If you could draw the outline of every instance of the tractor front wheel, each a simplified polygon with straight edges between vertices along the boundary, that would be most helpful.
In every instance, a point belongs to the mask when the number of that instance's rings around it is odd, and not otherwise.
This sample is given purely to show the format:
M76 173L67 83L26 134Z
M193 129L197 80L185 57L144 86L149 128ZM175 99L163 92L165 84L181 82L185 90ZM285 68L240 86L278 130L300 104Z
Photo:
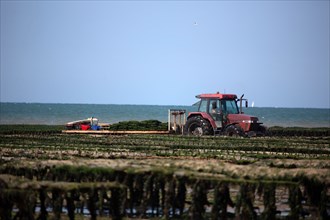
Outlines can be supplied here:
M244 131L243 130L240 126L236 125L229 125L225 130L225 135L229 136L238 137L242 136L244 135Z
M213 130L209 122L203 118L199 116L195 116L197 117L192 117L188 119L185 125L184 130L184 134L187 135L201 136L204 135L211 135L213 132Z

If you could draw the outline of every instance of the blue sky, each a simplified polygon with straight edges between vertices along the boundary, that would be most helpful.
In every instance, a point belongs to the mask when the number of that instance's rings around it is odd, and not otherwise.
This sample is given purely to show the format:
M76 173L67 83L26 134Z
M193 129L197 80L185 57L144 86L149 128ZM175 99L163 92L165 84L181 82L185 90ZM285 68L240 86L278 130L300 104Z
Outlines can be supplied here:
M299 107L330 108L329 81L329 1L127 1L5 1L1 0L1 92L0 97L2 102L80 103L178 105L190 105L196 101L195 95L202 93L225 92L243 94L258 107Z

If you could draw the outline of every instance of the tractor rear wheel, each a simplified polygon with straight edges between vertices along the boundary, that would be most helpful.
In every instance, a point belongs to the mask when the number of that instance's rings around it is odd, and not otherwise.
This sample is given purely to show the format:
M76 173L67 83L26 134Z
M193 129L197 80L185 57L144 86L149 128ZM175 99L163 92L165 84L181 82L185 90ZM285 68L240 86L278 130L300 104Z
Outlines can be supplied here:
M213 130L212 127L208 121L203 118L199 116L195 116L188 119L184 127L184 134L187 135L192 135L196 136L209 135L213 134Z
M225 135L228 136L239 137L244 136L244 132L242 128L240 126L234 125L229 125L225 130Z

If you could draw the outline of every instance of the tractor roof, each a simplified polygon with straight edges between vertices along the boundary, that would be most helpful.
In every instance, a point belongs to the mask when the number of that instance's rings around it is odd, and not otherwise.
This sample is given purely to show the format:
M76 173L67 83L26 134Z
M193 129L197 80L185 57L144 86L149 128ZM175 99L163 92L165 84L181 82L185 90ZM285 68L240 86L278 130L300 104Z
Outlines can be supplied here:
M237 99L237 96L234 94L222 94L218 92L219 93L209 94L201 94L196 96L196 98L208 98L223 99Z

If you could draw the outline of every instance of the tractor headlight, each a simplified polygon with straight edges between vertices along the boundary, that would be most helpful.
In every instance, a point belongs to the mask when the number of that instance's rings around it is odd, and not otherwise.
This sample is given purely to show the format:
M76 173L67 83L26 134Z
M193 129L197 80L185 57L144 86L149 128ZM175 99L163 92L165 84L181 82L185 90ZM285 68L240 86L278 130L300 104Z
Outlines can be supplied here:
M257 119L256 121L250 120L244 120L241 122L246 123L258 123Z

